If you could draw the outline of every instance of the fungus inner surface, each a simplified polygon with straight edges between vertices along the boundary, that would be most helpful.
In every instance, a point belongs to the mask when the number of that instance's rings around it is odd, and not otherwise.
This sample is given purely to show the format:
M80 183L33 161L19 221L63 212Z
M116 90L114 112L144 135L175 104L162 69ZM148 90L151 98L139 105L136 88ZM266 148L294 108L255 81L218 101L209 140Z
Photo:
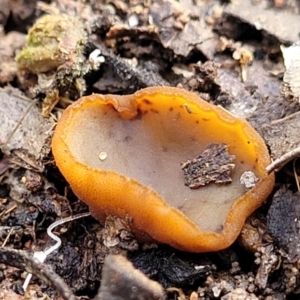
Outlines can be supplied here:
M169 204L182 212L202 230L220 232L233 203L246 192L245 188L240 182L240 178L245 171L253 171L258 178L263 171L258 168L255 145L246 134L240 121L226 121L220 118L213 109L202 109L193 102L189 103L186 98L169 95L158 96L150 94L128 102L126 109L129 114L118 111L118 100L111 98L99 98L91 100L86 100L82 109L78 109L71 120L72 134L66 135L65 139L74 157L80 162L94 168L117 172L154 190ZM235 156L234 162L235 166L231 174L232 184L219 184L211 183L197 189L192 189L185 185L181 163L199 156L210 143L225 143L228 147L229 154Z

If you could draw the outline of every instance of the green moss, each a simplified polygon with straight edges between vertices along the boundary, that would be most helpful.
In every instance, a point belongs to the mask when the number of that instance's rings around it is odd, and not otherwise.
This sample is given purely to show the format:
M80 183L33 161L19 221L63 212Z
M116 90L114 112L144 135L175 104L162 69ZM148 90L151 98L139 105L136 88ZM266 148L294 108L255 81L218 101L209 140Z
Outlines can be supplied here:
M77 69L76 64L80 64L83 59L82 54L83 48L87 40L87 35L83 25L78 17L63 14L59 15L46 15L37 20L33 27L29 29L27 42L23 50L18 54L16 58L19 69L26 69L36 74L54 71L67 62L71 68Z

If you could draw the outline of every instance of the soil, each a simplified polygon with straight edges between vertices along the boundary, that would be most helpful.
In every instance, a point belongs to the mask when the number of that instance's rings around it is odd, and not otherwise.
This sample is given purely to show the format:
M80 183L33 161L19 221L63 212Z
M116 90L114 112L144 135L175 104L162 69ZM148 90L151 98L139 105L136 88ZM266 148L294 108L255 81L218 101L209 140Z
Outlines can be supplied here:
M300 289L299 170L299 137L297 133L299 118L299 54L300 2L295 0L249 0L237 1L207 0L125 0L94 0L22 1L0 0L0 181L0 299L174 299L270 300L299 299ZM88 207L77 198L56 167L50 148L51 138L57 121L65 108L81 96L93 93L130 94L142 88L157 85L176 86L192 91L207 101L220 106L237 116L247 119L265 140L272 158L280 162L270 169L276 171L276 182L273 192L263 205L248 219L237 241L227 249L216 253L194 254L181 252L167 246L152 244L141 245L130 231L129 220L121 220L112 216L102 225L88 214ZM31 55L21 62L19 55L24 48L28 31L39 18L46 14L75 16L83 26L76 34L69 34L66 41L61 35L55 36L57 43L63 40L65 47L75 44L71 57L61 58L63 51L56 53L56 58L45 52L48 37L28 51ZM56 250L51 248L55 244L50 231L62 241ZM42 64L37 68L36 55L43 55ZM23 284L29 273L33 274L28 287ZM121 255L130 261L125 261L110 255ZM70 28L70 32L76 32L75 26ZM117 285L112 284L117 276ZM131 285L137 289L127 289Z

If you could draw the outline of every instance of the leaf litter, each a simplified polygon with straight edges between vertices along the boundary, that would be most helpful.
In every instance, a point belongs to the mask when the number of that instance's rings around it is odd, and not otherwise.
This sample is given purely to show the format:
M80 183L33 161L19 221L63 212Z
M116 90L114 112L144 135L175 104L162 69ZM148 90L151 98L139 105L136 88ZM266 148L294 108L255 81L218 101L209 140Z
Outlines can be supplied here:
M292 58L286 47L297 48L298 34L289 25L293 19L298 23L299 3L291 0L281 7L275 0L273 8L269 1L231 1L226 5L221 1L147 1L78 2L65 0L51 3L39 2L26 6L19 3L14 6L6 5L1 20L3 44L0 49L1 65L0 82L3 87L0 92L1 125L0 136L1 147L0 166L0 239L1 245L0 282L2 296L8 299L21 293L25 275L20 272L11 281L11 273L14 267L36 275L25 294L34 297L45 295L53 299L59 294L67 300L76 296L81 299L101 299L101 293L97 295L101 280L101 269L108 254L126 254L136 267L165 287L176 288L166 293L167 299L175 299L176 295L189 299L287 299L299 294L299 233L297 223L299 216L297 205L299 161L295 159L299 155L297 130L299 103L296 53ZM83 93L99 92L127 94L146 86L161 85L180 86L197 93L206 100L222 106L232 113L247 118L266 140L274 160L281 159L275 167L278 171L274 196L247 221L238 242L227 250L214 254L189 255L160 245L138 245L127 229L126 221L112 219L103 227L90 217L60 226L54 230L63 244L43 265L32 258L34 252L43 251L51 242L46 233L48 227L56 221L85 212L87 208L74 196L54 165L50 150L51 135L57 119L68 102L73 100L71 90L66 93L66 101L58 104L48 119L41 117L40 101L44 96L42 92L36 97L28 87L32 79L18 72L14 58L25 42L25 32L43 12L72 14L75 10L87 28L88 42L84 51L85 59L98 48L104 59L99 67L79 78L84 85ZM243 61L244 49L248 49L251 59ZM117 271L122 267L115 265Z

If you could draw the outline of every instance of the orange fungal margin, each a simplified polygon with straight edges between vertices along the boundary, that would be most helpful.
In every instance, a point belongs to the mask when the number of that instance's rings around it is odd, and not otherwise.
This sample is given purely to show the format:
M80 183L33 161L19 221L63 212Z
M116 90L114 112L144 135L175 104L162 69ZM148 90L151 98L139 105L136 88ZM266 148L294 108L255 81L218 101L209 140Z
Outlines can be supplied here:
M268 151L262 139L247 121L235 117L223 110L202 100L192 93L179 88L161 87L151 87L139 91L132 95L123 96L94 94L80 99L66 109L58 122L52 141L53 154L57 165L76 195L89 206L93 216L103 222L108 215L114 215L122 218L130 216L132 229L142 241L153 239L184 251L199 252L218 251L231 245L238 236L247 217L263 203L272 190L274 183L274 174L267 175L265 168L270 162ZM197 189L192 189L184 184L184 176L180 164L199 156L210 143L218 144L225 143L228 147L229 154L235 157L231 183L227 184L210 183ZM252 172L258 180L255 186L248 191L240 181L241 176L248 171Z

